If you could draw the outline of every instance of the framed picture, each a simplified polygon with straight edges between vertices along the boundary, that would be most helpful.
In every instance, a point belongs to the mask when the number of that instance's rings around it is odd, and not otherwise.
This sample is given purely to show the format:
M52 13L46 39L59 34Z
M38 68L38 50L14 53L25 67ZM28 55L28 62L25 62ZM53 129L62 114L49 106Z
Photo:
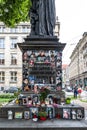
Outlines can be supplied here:
M55 117L55 112L54 107L47 107L46 110L47 114L50 119L54 117Z
M67 109L63 109L63 118L66 119L71 119L70 110L71 109L65 108Z
M38 103L39 99L38 95L33 95L33 101L36 105Z
M23 98L22 101L23 101L23 105L27 105L28 101L28 99L27 98Z
M38 108L36 107L31 107L30 110L30 118L34 118L33 117L34 114L38 115Z
M72 117L73 120L77 119L77 116L76 109L72 109L71 113Z
M23 115L23 113L21 112L15 112L15 117L13 118L18 119L22 119Z
M82 110L81 109L77 109L77 119L82 119L83 117Z
M29 119L29 111L24 111L24 119Z

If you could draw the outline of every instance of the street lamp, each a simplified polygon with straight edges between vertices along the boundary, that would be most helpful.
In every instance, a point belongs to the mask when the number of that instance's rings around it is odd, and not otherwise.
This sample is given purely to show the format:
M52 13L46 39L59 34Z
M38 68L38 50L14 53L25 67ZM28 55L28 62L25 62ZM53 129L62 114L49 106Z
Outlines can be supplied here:
M57 15L56 19L55 28L55 34L58 38L60 34L60 23Z
M78 59L77 63L78 75L77 79L78 81L78 87L79 85L79 46L78 44L77 51L77 55L78 53L77 58L78 58L77 61Z

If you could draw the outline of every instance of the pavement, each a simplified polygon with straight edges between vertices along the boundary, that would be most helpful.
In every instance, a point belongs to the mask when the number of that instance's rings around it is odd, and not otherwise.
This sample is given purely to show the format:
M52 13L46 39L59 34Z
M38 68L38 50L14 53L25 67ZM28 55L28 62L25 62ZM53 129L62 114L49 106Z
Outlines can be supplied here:
M49 128L47 129L52 128L84 128L82 127L87 128L87 119L86 121L82 120L61 120L63 119L59 120L61 119L55 119L43 121L39 121L35 122L31 120L33 119L28 120L20 119L15 120L17 119L14 120L2 119L0 119L0 128Z
M78 98L72 101L74 102L72 103L77 104L85 108L86 111L87 109L87 102L84 102L82 101Z
M85 117L83 121L81 122L84 122L87 126L87 102L85 102L81 101L78 97L77 99L73 100L74 104L77 104L85 108Z

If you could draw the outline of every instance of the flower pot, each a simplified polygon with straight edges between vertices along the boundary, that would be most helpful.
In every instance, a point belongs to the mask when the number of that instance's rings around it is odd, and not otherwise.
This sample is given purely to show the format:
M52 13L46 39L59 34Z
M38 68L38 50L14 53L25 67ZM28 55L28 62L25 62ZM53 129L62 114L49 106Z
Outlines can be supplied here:
M45 117L40 117L40 120L44 121L48 118Z
M62 115L58 114L57 113L56 118L60 119L62 117L60 116Z

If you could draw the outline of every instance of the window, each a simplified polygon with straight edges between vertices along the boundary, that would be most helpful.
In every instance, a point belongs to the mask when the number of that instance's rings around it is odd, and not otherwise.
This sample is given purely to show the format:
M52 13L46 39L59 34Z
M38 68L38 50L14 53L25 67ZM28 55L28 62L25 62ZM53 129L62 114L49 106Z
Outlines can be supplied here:
M2 32L5 32L6 31L4 25L2 28Z
M10 28L10 32L13 33L17 33L18 32L18 28L16 27L14 28Z
M4 82L5 80L5 72L0 72L0 82Z
M17 54L11 54L11 65L16 65L17 63Z
M13 82L17 82L17 72L13 71L15 72L10 72L10 81Z
M4 65L5 62L4 55L3 53L0 53L0 65Z
M0 33L1 33L5 32L5 28L6 27L2 26L0 28Z
M86 68L87 66L87 61L86 63Z
M22 28L22 32L26 32L25 33L27 32L26 27L23 26Z
M30 32L30 27L27 27L27 32Z
M17 47L17 38L12 38L10 39L11 43L11 49L16 49Z
M2 31L2 27L0 27L0 34Z
M30 27L28 26L22 26L22 32L25 33L31 32L30 31Z
M3 49L4 47L4 38L0 38L0 49Z

